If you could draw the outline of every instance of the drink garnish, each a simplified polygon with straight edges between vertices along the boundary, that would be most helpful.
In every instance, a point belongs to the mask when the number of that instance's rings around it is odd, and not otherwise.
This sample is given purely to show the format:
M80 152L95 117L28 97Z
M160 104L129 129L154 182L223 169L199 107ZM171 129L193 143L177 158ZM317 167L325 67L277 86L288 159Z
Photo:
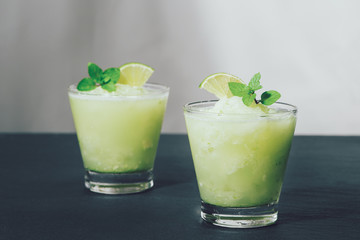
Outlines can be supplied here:
M233 82L244 84L244 82L239 78L233 75L225 73L216 73L209 76L203 80L199 86L199 88L204 89L211 93L212 93L219 98L230 97L234 96L233 95L230 90L228 86L228 83Z
M145 84L154 72L154 69L144 64L131 62L123 65L119 68L120 70L120 76L119 83L128 85L136 87L139 87Z
M140 87L145 84L155 70L145 64L137 63L129 63L125 64L118 68L109 68L104 71L97 65L93 63L89 62L88 65L88 71L89 77L83 79L78 83L77 88L80 91L90 91L94 89L98 86L110 92L116 91L116 83L124 84L135 87Z
M206 90L219 98L229 98L235 96L242 97L242 101L246 106L250 106L254 103L261 103L264 105L270 105L276 102L281 96L277 91L273 90L266 91L262 93L260 100L256 100L256 95L255 91L259 90L263 87L260 84L260 80L261 76L260 73L255 74L250 81L248 85L243 81L239 78L233 75L225 73L215 73L205 78L198 87Z
M93 63L89 62L88 65L88 70L89 78L84 78L78 83L77 88L80 91L90 91L94 89L98 86L100 86L104 89L110 92L112 92L116 90L116 86L115 85L118 81L120 77L120 69L118 68L109 68L104 71L97 65Z
M274 103L281 97L280 93L274 90L271 90L263 92L260 100L257 100L255 91L262 89L262 87L260 84L261 73L256 73L251 79L248 85L247 85L243 83L234 82L230 82L229 81L228 86L231 92L234 96L242 97L242 101L246 106L250 106L254 101L256 104L261 103L264 105L270 105Z

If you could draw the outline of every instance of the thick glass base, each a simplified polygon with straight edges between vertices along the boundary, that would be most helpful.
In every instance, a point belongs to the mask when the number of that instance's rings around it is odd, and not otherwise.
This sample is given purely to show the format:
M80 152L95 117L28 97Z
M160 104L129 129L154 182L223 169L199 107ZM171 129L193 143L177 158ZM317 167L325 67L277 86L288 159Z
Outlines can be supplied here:
M203 220L214 225L223 227L234 228L254 228L261 227L273 224L277 221L278 212L277 207L278 203L263 206L243 208L235 208L221 207L209 204L202 201L201 206L201 216Z
M152 170L142 172L126 173L103 173L95 172L90 170L86 170L85 175L85 187L93 192L105 194L128 194L141 192L151 188L154 185L153 180L153 174Z

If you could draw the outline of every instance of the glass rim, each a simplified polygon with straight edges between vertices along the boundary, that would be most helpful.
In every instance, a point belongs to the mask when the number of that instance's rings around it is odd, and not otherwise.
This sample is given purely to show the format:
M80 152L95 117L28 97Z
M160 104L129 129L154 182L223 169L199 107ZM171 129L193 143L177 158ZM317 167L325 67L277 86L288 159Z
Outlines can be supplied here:
M223 113L205 111L204 107L193 108L196 106L204 105L209 103L214 104L220 100L218 99L213 99L211 100L207 100L191 102L184 105L183 106L183 111L187 113L200 114L210 116L231 116L235 117L246 116L257 116L261 117L272 116L276 116L289 113L291 112L295 115L297 114L298 108L294 105L282 102L276 102L272 105L267 107L274 108L274 106L280 106L276 108L279 109L283 109L287 111L281 112L276 112L262 113L260 114L256 113L257 114L251 113Z
M78 91L76 87L78 83L72 83L68 88L68 94L78 95L79 96L100 97L121 98L135 98L150 97L163 95L169 93L170 88L164 85L157 83L145 83L142 87L149 89L152 89L157 91L155 92L150 92L140 95L138 94L120 95L113 94L109 92L109 94L96 93L92 93L89 91Z

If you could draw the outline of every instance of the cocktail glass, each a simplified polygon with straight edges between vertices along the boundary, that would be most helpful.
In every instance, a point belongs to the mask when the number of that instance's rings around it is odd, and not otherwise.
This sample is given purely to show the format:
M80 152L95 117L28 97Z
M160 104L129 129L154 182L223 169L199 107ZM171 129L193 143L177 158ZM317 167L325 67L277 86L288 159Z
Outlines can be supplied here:
M235 228L249 228L265 226L276 222L278 215L278 203L296 122L296 107L285 103L276 103L269 107L275 110L262 114L221 114L207 111L214 106L217 100L207 101L190 103L184 106L184 113L197 180L201 198L201 216L205 221L219 226Z
M85 170L85 187L94 192L108 194L123 194L140 192L148 189L153 186L153 168L163 119L169 92L169 88L161 85L148 83L143 86L143 93L128 94L124 96L77 91L76 85L71 85L68 90L69 98L80 148Z

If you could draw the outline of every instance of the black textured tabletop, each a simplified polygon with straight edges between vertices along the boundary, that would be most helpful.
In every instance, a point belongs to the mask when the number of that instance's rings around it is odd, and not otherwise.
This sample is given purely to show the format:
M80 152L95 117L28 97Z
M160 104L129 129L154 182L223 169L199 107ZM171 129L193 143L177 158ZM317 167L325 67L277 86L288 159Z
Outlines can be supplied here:
M188 141L186 135L162 135L155 164L155 187L147 192L129 195L105 195L88 192L83 185L83 168L77 141L75 134L0 134L0 239L171 239L277 239L360 239L360 137L338 137L296 136L293 142L279 207L279 220L275 225L254 229L230 229L213 226L203 222L200 217L200 200Z

